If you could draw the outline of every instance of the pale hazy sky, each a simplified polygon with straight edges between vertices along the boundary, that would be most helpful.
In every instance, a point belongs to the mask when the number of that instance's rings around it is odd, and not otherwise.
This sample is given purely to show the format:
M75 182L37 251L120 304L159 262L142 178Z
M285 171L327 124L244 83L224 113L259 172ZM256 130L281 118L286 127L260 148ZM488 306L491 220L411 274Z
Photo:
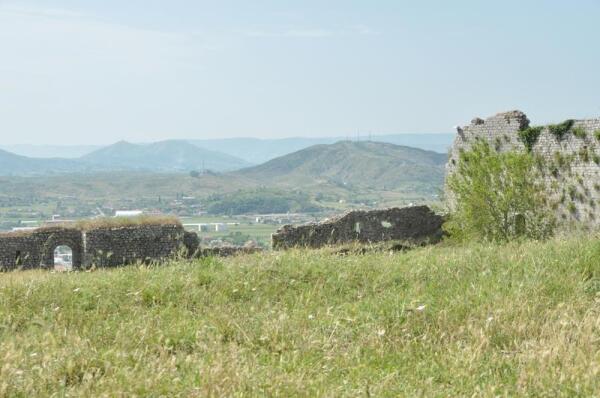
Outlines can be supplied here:
M138 142L173 138L337 136L357 133L451 132L452 126L468 122L471 118L519 108L537 123L600 115L600 0L407 1L399 0L204 1L200 0L0 0L0 144L32 143L105 144L124 139Z

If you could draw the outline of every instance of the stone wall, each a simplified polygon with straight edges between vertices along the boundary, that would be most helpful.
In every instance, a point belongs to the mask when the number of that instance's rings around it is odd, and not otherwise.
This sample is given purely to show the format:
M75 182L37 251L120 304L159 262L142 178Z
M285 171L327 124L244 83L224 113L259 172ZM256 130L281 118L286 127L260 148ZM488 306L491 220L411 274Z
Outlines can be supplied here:
M54 264L54 251L59 245L71 247L73 259L73 268L84 268L92 266L109 267L139 262L160 261L174 256L179 253L191 255L198 250L198 237L194 234L186 232L180 224L148 224L109 228L99 228L83 229L71 227L43 228L35 231L0 234L0 270L42 268L52 268Z
M587 120L574 120L571 129L560 139L551 133L549 126L544 126L537 140L532 147L532 153L541 157L546 168L542 182L547 190L548 197L556 209L557 221L565 223L577 223L581 225L597 227L600 221L600 119L589 119ZM530 121L524 113L519 111L504 112L486 119L475 118L469 125L457 128L457 133L447 167L447 174L453 173L459 159L460 152L469 149L476 139L482 139L498 151L526 151L526 147L519 136L520 131L530 127ZM448 195L451 210L456 206L451 195Z
M178 225L143 225L114 228L98 229L83 232L85 247L85 264L106 267L111 267L139 262L147 263L175 256L184 247L184 229Z
M68 246L72 249L73 263L73 267L81 267L83 259L83 244L81 232L75 229L63 228L49 228L27 233L22 232L9 234L0 234L0 269L7 270L18 268L28 269L37 268L52 268L54 265L54 250L59 246L63 245Z
M297 226L286 225L275 233L272 237L272 244L274 249L285 249L295 247L303 247L318 248L324 246L355 242L371 243L394 240L409 241L438 240L442 235L441 227L444 219L426 206L417 207L398 208L370 211L352 211L340 217L323 222Z

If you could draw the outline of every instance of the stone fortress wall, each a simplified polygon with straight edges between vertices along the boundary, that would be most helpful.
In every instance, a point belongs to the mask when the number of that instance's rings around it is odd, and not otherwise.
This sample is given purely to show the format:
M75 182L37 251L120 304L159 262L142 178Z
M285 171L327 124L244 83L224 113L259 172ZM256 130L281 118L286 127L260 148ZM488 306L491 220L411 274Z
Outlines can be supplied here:
M519 110L505 113L501 113L486 119L476 118L467 126L457 128L457 135L450 153L447 169L447 175L453 173L459 160L460 152L468 149L478 139L483 140L498 151L530 151L543 159L544 173L543 182L547 189L548 197L554 205L558 222L575 223L585 226L596 227L600 222L600 119L572 120L556 125L541 126L537 129L533 127L525 114ZM449 201L451 211L455 204L450 196Z
M319 248L325 246L355 242L370 243L389 241L404 241L417 243L425 241L436 241L442 237L442 231L443 217L436 214L426 206L411 207L369 211L352 211L342 216L319 223L314 223L298 226L287 225L272 235L272 241L273 249L286 249L297 247Z
M111 267L141 262L158 261L173 257L180 253L190 256L198 252L199 242L196 234L185 231L181 224L151 224L114 227L104 227L87 229L67 226L61 227L43 228L32 231L0 234L0 270L43 268L54 268L54 251L59 246L68 246L72 251L73 269L87 268L92 266Z

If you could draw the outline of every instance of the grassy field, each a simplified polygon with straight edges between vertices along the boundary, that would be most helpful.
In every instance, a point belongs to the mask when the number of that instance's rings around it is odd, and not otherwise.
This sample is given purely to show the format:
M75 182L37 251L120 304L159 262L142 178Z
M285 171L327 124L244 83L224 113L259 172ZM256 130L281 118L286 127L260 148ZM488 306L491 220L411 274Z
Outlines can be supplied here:
M0 396L390 396L600 396L600 238L574 238L543 243L526 243L501 246L475 244L464 247L445 245L406 252L340 256L331 250L278 252L223 260L213 259L174 263L161 267L134 267L78 273L18 272L0 275Z

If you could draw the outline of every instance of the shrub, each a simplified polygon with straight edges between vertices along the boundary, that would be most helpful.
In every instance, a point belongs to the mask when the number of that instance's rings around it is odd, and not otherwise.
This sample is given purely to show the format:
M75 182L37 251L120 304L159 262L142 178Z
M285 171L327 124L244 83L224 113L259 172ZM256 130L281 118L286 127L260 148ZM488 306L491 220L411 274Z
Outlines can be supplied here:
M576 187L571 185L571 186L568 187L568 190L570 198L573 200L576 198L577 194L577 189Z
M558 141L561 141L564 137L572 128L574 124L574 120L567 120L563 122L562 123L548 126L550 133L554 135Z
M586 163L590 161L590 156L589 151L587 147L583 147L585 148L580 149L579 154L581 161Z
M549 204L545 197L545 187L535 181L542 181L536 167L536 159L532 154L512 152L498 153L493 151L486 142L476 142L470 151L466 151L461 154L456 171L448 179L448 187L456 204L454 213L450 217L445 227L447 232L458 239L479 239L487 241L505 241L520 237L539 239L547 237L552 233L554 222Z
M599 130L595 130L593 134L595 135L593 136L597 139L596 140L600 141L600 128Z
M518 132L518 136L525 146L528 152L531 152L539 137L544 127L535 126L537 127L530 127L523 129Z
M583 139L587 137L587 133L585 129L583 127L579 126L572 129L572 131L573 135L578 138Z

